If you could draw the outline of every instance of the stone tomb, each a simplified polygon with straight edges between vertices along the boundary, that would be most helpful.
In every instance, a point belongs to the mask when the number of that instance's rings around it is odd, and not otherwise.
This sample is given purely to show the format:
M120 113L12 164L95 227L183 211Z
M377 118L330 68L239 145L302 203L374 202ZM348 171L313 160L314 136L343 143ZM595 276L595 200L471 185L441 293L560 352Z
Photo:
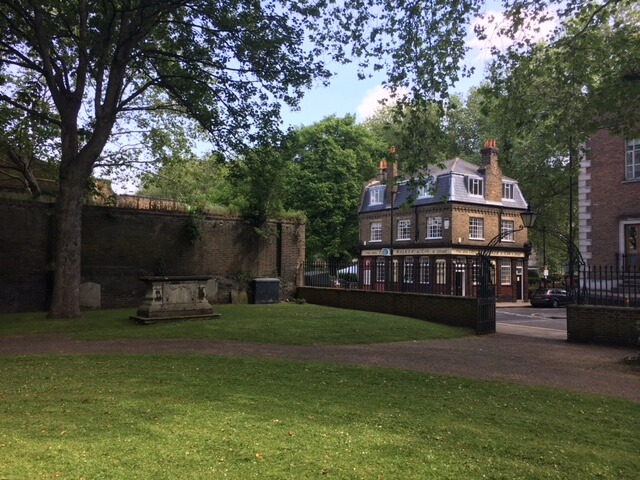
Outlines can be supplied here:
M211 277L207 276L148 276L139 278L147 284L144 303L138 308L137 315L131 318L141 323L148 324L153 323L184 320L217 318L221 314L214 314L212 306L208 303L206 286Z

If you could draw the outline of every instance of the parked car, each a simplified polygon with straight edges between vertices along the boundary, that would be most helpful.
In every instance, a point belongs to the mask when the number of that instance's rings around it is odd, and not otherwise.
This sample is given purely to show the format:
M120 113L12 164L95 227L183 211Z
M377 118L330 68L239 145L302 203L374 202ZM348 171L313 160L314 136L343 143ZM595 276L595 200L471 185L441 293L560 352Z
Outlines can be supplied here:
M548 306L556 308L562 305L567 305L569 302L569 297L566 290L554 288L542 288L535 291L530 297L530 302L533 307L543 307Z

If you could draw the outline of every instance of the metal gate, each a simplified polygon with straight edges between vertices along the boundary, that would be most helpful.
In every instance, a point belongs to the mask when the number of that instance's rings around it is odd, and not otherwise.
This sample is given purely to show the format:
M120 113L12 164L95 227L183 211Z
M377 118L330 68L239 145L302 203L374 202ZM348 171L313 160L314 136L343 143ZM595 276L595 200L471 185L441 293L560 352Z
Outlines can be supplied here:
M478 275L479 284L478 293L478 306L476 330L476 334L480 334L495 333L496 329L496 303L495 290L492 281L492 266L488 257L484 255L478 254L478 265L479 270Z

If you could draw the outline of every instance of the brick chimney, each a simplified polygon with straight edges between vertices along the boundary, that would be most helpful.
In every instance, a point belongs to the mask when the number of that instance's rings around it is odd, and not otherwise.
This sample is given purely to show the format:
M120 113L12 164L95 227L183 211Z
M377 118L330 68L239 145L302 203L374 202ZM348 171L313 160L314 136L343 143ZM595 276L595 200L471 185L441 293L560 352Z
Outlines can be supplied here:
M498 163L498 151L496 139L489 139L484 142L484 147L481 151L482 166L478 170L485 175L485 200L492 202L502 202L502 173Z
M386 181L386 196L385 200L387 205L391 205L392 201L392 195L397 193L398 162L393 162L390 169L387 170ZM393 204L396 205L396 202Z

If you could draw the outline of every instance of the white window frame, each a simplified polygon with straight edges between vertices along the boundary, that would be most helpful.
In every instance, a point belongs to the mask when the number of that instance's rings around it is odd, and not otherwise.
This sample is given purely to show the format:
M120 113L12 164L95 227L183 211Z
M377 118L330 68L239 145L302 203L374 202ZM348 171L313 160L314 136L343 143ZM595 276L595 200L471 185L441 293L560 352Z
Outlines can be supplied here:
M411 220L407 219L402 219L397 221L397 230L396 241L406 241L411 240Z
M418 185L416 189L416 197L419 199L425 198L429 198L433 196L432 194L433 184L430 180L429 182L427 182L423 185Z
M385 277L386 263L384 257L377 257L376 260L375 266L376 270L376 283L385 283Z
M480 178L469 178L469 194L475 196L484 196L484 179Z
M500 264L500 273L501 285L512 285L512 266L510 260L502 260Z
M625 167L625 180L640 180L640 139L626 140Z
M514 234L515 226L515 222L512 220L501 220L501 229L502 241L507 242L515 242L515 232Z
M443 224L441 216L435 216L431 217L427 217L427 234L426 239L442 239L442 234Z
M423 285L429 285L429 269L430 261L429 257L420 257L419 262L419 283Z
M404 257L404 269L403 274L404 272L404 284L412 284L413 282L414 274L413 269L414 265L414 261L413 257Z
M472 285L478 285L479 281L479 276L480 264L477 259L473 258L471 262L471 267Z
M370 240L369 240L371 243L376 242L381 242L382 240L382 223L380 222L372 222L370 225Z
M447 280L447 276L446 261L445 259L437 259L435 263L436 263L436 284L441 285L445 285Z
M503 182L502 187L503 195L502 193L502 198L506 200L513 200L514 198L514 193L515 187L513 183L505 182Z
M369 199L369 204L372 205L381 205L383 202L383 189L378 187L379 188L371 188L369 191L370 196Z
M364 264L364 271L363 284L369 286L371 285L371 260L368 259L363 262Z
M480 217L469 217L469 240L484 240L484 219Z

